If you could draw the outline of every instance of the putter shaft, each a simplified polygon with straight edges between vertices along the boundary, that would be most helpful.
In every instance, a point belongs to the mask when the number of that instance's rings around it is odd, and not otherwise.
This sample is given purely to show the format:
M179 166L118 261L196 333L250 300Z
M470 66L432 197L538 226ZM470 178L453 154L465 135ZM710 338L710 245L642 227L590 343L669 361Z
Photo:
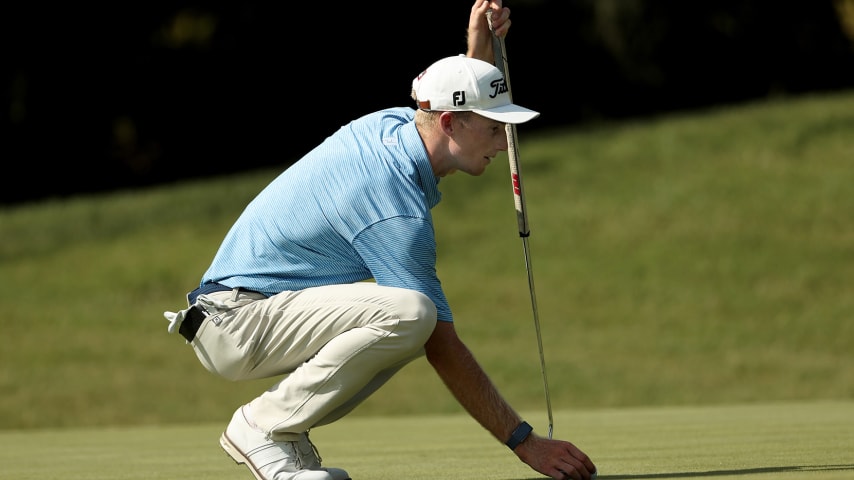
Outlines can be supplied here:
M508 152L517 218L519 234L522 239L534 322L547 409L548 419L548 438L552 439L553 427L553 418L541 331L540 326L528 240L530 235L519 160L516 130L516 125L507 123L505 127L508 145ZM490 30L493 34L493 51L496 66L502 72L509 96L512 102L512 92L510 84L508 63L504 39L495 35L492 23L492 10L489 10L486 15Z

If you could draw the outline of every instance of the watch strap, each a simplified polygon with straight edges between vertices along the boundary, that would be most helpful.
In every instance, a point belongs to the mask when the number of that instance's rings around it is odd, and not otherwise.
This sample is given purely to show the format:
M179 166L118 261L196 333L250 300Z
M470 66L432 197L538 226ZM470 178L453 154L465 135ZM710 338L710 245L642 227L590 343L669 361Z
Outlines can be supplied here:
M524 421L523 420L512 433L509 439L505 443L507 447L513 450L529 436L533 429L531 425Z

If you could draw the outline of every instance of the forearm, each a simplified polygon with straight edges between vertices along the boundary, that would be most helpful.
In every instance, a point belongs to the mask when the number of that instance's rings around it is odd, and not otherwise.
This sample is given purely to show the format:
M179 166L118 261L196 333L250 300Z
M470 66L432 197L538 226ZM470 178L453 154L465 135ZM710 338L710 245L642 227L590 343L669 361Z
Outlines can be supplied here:
M495 386L465 345L457 340L444 345L427 347L427 358L444 383L460 404L476 421L503 444L521 421L520 417L500 394Z
M475 420L502 443L506 442L522 420L499 393L492 382L457 335L453 323L439 321L425 346L426 358L458 401ZM537 471L554 479L578 478L589 479L596 468L587 455L570 442L548 438L531 433L513 450L517 457Z
M473 28L473 25L470 25L467 36L467 51L466 56L479 59L493 64L495 63L493 46L492 35L487 26L485 29L479 26ZM483 18L485 22L485 14Z

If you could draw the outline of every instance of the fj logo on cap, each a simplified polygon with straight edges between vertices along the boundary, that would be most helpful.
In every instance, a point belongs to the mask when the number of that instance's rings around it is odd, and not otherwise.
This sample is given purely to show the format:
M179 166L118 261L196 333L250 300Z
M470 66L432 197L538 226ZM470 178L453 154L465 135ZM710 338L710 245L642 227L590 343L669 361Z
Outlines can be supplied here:
M453 105L456 106L464 105L466 103L465 92L466 91L457 91L453 92Z

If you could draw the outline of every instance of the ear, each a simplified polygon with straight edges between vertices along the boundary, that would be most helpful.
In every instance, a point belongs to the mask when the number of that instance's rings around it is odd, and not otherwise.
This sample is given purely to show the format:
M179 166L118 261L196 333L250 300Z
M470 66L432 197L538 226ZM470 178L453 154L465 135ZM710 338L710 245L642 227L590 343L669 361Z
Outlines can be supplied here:
M453 121L455 117L453 113L445 111L440 114L438 121L440 127L444 134L450 136L453 134L454 130Z

